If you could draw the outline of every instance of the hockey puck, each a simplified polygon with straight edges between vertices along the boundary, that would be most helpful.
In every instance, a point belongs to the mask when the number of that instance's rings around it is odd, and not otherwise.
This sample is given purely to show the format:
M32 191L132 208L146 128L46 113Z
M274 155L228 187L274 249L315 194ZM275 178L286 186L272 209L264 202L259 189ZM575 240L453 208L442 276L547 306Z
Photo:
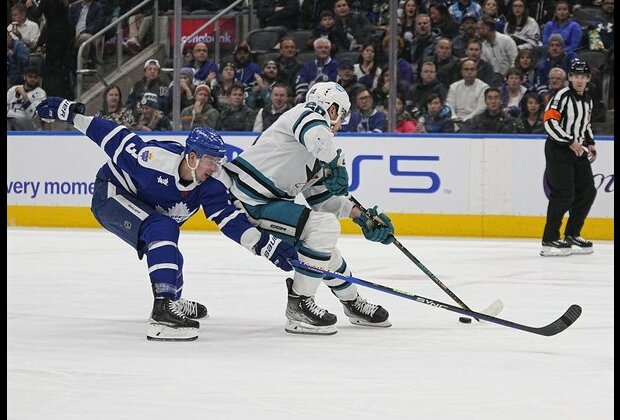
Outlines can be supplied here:
M459 317L459 322L463 323L467 323L468 324L472 322L472 319L467 317Z

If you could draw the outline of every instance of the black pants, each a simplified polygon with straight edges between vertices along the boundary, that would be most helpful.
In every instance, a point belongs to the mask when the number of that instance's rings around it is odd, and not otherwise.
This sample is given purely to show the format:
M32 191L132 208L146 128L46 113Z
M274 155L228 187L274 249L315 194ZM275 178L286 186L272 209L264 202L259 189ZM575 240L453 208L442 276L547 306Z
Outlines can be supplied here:
M587 158L587 153L583 153L581 157L577 157L573 151L565 145L560 145L551 140L547 140L545 146L546 167L545 174L545 184L547 196L549 200L546 222L543 235L543 241L552 241L560 238L560 228L564 214L569 211L569 218L565 230L565 235L579 236L584 223L596 196L596 192L591 165Z

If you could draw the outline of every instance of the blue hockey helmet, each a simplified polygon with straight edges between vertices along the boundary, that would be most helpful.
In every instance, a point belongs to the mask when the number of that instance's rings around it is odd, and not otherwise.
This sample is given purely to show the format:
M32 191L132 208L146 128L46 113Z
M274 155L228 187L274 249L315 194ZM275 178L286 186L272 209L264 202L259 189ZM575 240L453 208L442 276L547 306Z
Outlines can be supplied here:
M193 150L199 158L205 155L221 158L226 155L226 149L225 144L220 135L216 131L209 127L195 127L190 133L186 141L185 154L189 154Z

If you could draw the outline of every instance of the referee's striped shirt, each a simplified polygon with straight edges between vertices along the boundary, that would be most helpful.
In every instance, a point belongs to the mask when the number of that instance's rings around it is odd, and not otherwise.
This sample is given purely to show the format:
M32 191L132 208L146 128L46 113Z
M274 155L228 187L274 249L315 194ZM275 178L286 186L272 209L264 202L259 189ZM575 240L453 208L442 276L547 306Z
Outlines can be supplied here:
M572 143L573 139L577 139L581 144L590 145L594 144L593 134L591 127L591 117L593 106L592 100L587 92L583 95L579 95L570 87L565 87L557 92L550 101L546 108L543 118L543 124L549 139L561 144L568 144Z

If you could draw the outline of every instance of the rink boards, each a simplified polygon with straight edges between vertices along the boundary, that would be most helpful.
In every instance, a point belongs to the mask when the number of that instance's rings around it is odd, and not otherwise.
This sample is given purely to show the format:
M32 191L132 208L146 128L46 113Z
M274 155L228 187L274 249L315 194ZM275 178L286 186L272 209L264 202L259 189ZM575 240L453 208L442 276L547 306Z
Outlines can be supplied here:
M392 218L398 235L494 237L540 237L544 225L547 203L542 184L545 162L543 137L522 135L499 136L465 135L450 135L339 134L337 144L344 150L350 178L350 192L365 206L377 205ZM98 227L89 209L95 173L107 158L99 148L80 133L10 133L7 137L7 226ZM598 158L593 165L597 196L582 233L586 237L596 239L613 239L613 204L614 194L613 137L599 137L597 141ZM253 143L257 133L222 133L223 138L229 145L229 159ZM195 216L184 225L184 229L215 230L215 225L201 216ZM185 141L186 133L175 132L162 134L141 133L145 139ZM360 228L346 219L342 224L343 232L358 233Z

